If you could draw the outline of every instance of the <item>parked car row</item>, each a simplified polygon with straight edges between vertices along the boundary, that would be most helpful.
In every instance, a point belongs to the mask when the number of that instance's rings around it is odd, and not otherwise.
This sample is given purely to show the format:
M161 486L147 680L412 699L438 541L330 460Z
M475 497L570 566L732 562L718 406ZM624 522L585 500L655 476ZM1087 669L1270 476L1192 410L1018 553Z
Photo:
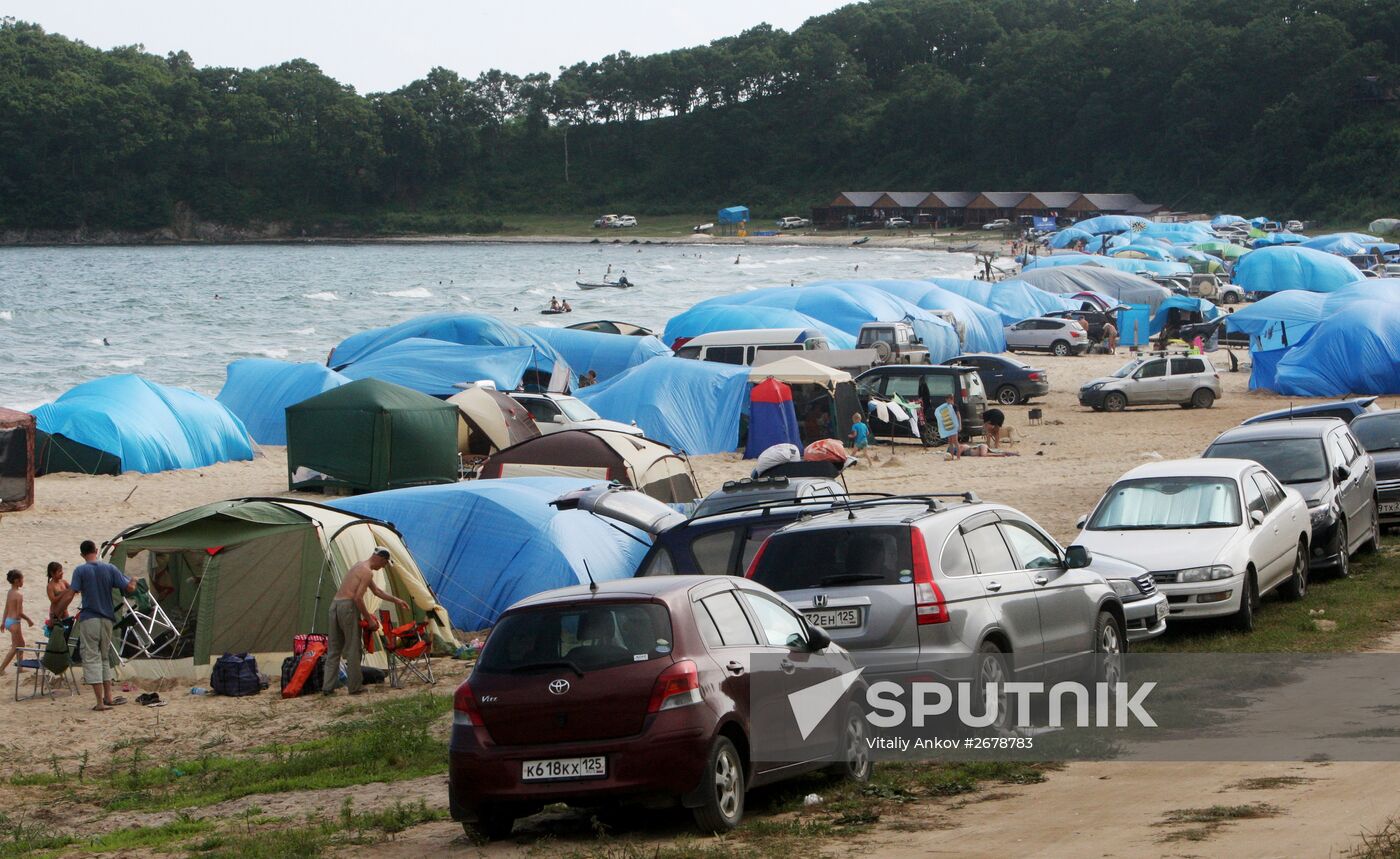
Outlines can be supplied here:
M634 216L630 215L604 214L593 222L593 228L615 228L617 229L635 227L637 226L637 220Z

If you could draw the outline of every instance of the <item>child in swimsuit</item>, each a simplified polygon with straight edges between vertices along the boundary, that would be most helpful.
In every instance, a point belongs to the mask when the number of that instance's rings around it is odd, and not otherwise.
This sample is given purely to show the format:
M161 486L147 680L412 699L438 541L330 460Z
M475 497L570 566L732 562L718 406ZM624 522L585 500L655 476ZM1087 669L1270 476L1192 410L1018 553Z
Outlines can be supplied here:
M61 562L53 561L48 564L47 571L48 580L46 588L46 592L50 603L50 621L63 621L69 617L68 608L71 599L63 599L69 593L69 586L63 575L64 571Z
M23 613L23 599L21 590L23 586L23 575L17 570L11 570L6 577L11 587L6 597L3 619L3 631L9 633L11 638L11 649L0 665L0 673L3 673L18 654L19 649L24 647L25 643L20 625L21 619L32 627L34 622Z

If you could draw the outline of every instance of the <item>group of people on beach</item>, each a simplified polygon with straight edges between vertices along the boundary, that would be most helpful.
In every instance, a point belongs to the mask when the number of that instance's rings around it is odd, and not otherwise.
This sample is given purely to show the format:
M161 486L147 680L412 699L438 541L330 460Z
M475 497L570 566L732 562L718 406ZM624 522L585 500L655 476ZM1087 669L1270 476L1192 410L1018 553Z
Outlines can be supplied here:
M925 414L922 419L931 423L947 447L945 459L958 460L964 456L981 457L1019 456L1018 452L1008 449L1013 442L1011 428L1005 426L1005 415L1000 409L992 408L985 411L982 416L983 442L972 444L961 441L962 423L954 395L949 394L937 408L933 409L931 415ZM868 451L871 437L870 429L862 413L857 412L852 415L852 429L848 435L852 452L858 453Z

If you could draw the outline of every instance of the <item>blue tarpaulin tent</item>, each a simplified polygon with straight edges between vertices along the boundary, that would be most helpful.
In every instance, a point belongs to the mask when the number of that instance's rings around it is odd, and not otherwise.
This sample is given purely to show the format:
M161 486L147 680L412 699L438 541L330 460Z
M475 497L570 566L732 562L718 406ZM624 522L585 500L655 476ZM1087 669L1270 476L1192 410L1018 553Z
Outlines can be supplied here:
M748 305L702 304L694 306L667 321L662 337L662 342L675 348L678 340L687 340L704 334L721 331L785 328L800 328L817 330L828 339L830 349L852 349L856 342L855 337L823 321L791 309Z
M248 358L228 364L225 384L216 398L243 422L252 439L259 444L286 445L285 408L345 383L348 379L322 365L306 363L290 363L274 359Z
M1161 303L1151 318L1150 333L1155 336L1165 325L1172 309L1201 314L1201 321L1208 321L1218 318L1221 314L1220 309L1210 301L1201 298L1177 295L1172 295Z
M1328 299L1336 308L1319 322L1301 344L1286 351L1276 364L1273 390L1286 396L1339 397L1353 394L1366 395L1400 394L1400 300L1400 280L1393 279L1390 295L1369 288L1343 302L1331 301L1346 294L1338 293Z
M1184 263L1143 259L1118 258L1093 254L1085 254L1066 252L1046 256L1034 257L1022 267L1025 272L1064 266L1093 266L1128 273L1147 272L1157 274L1178 275L1191 273L1190 265Z
M1369 235L1358 233L1338 233L1318 236L1302 242L1300 246L1338 255L1348 256L1373 253L1378 249L1383 255L1400 250L1400 245Z
M717 215L717 222L721 224L738 224L750 220L748 207L740 206L732 206L718 210Z
M168 470L199 468L226 461L253 459L252 441L242 421L216 399L189 390L162 385L129 373L92 380L77 386L33 411L42 449L36 453L43 471L97 471L88 466L99 458L117 472L155 473Z
M579 390L576 394L604 418L627 423L635 421L648 437L691 455L731 452L737 449L740 417L748 404L747 367L672 357L657 357L606 382Z
M1229 226L1235 224L1248 225L1249 221L1242 216L1229 214L1218 214L1211 219L1210 224L1213 227Z
M437 600L447 608L453 628L472 630L490 627L507 607L524 598L547 590L589 582L589 572L596 582L632 577L648 547L591 514L581 511L557 511L548 502L569 491L596 483L588 479L523 477L391 490L338 500L331 506L391 523L399 530Z
M538 351L531 367L546 375L552 374L559 356L548 343L531 337L529 331L489 315L465 313L437 313L416 317L392 326L360 332L345 339L333 351L327 363L332 368L338 370L400 340L415 338L438 340L470 346L496 346L507 347L534 346Z
M767 306L795 310L826 322L852 335L858 334L860 327L867 322L909 321L929 352L933 362L937 363L959 354L960 350L955 330L945 321L898 297L856 281L793 287L776 287L710 298L696 306Z
M744 454L745 459L757 458L765 449L780 444L791 444L801 449L803 445L798 426L790 387L775 379L769 378L755 385L750 392L750 416L747 441Z
M582 374L590 370L596 371L599 382L611 378L654 357L667 355L671 352L655 335L636 336L570 329L526 326L525 330L534 338L549 343L577 373Z
M995 353L1005 351L1004 326L998 313L959 294L944 289L932 281L900 280L864 280L867 285L895 295L925 310L945 310L954 314L964 328L963 351Z
M1253 240L1250 244L1252 248L1256 249L1280 245L1303 245L1307 238L1287 231L1277 231Z
M929 280L948 292L955 293L995 311L999 314L1003 326L1052 312L1077 309L1080 303L1065 297L1052 294L1017 279L1010 279L993 283L971 279L936 277Z
M1276 246L1258 250L1240 259L1234 271L1234 282L1250 292L1269 293L1291 290L1304 290L1314 292L1334 292L1364 278L1361 272L1346 259L1316 249L1284 246Z
M1121 215L1102 215L1078 222L1073 225L1076 229L1083 230L1092 234L1115 234L1134 229L1143 229L1151 222L1144 218Z
M351 380L374 378L437 397L448 397L462 390L461 385L490 380L498 390L516 390L537 355L537 349L531 346L504 347L490 346L468 346L445 341L421 338L407 338L387 345L342 369L341 374Z
M1171 261L1175 259L1163 247L1153 244L1148 244L1144 241L1137 241L1124 246L1110 249L1107 256L1114 257L1132 258L1131 254L1141 254L1146 260Z
M1076 227L1068 227L1055 233L1048 242L1049 247L1056 249L1063 249L1081 241L1087 242L1094 239L1094 234Z
M1017 279L1053 294L1068 296L1081 291L1089 291L1098 293L1118 303L1147 305L1153 313L1172 293L1166 288L1138 275L1092 266L1066 266L1032 271L1023 271Z
M1148 223L1141 231L1136 231L1135 235L1141 238L1153 238L1162 239L1173 244L1191 244L1204 241L1210 241L1216 238L1215 234L1208 222L1198 221L1175 223Z

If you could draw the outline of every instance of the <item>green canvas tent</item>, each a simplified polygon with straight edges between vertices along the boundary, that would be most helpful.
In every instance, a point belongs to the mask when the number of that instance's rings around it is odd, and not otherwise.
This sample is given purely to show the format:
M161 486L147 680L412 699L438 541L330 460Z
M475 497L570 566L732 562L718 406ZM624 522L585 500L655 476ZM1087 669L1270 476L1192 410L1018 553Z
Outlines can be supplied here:
M206 676L211 658L226 652L248 652L256 656L261 671L275 675L297 633L327 632L327 615L332 598L349 568L382 546L391 552L391 564L375 576L379 587L409 602L415 619L427 619L439 650L456 649L446 610L439 604L397 531L388 523L305 501L271 498L249 498L212 503L148 524L131 528L109 541L110 562L146 583L150 597L159 605L170 625L155 630L156 658L141 652L127 664L136 676ZM380 604L373 594L365 595L367 608L376 613ZM365 664L383 665L382 646ZM410 620L394 608L396 624Z
M321 393L286 409L288 474L290 489L345 488L355 492L377 491L408 486L455 482L458 478L458 408L454 405L403 387L375 379L362 379Z
M1249 248L1227 242L1206 242L1192 245L1193 249L1227 260L1235 260L1251 252Z

